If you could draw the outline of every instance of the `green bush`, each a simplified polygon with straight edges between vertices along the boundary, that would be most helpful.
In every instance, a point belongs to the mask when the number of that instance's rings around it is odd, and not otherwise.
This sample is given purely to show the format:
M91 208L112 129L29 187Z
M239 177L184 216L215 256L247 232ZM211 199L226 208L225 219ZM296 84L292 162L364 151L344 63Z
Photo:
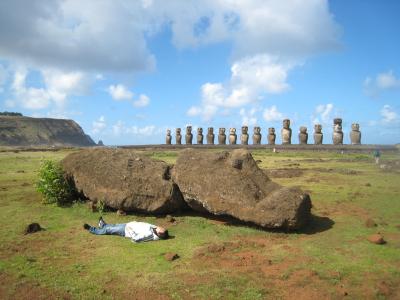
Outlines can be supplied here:
M38 179L36 186L37 191L43 195L43 202L47 204L55 203L58 205L64 205L72 202L74 190L68 182L65 177L64 171L59 163L51 160L45 160L41 165L39 172Z

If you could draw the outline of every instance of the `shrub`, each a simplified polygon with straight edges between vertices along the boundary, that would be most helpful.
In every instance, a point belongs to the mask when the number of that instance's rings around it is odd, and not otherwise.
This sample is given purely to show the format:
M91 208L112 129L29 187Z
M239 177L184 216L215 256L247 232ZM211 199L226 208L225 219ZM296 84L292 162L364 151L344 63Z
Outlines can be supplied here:
M58 205L64 205L68 203L72 202L74 189L71 186L66 179L64 171L59 163L51 160L45 160L41 165L39 172L38 179L36 186L37 191L43 195L43 202L47 204L55 203Z

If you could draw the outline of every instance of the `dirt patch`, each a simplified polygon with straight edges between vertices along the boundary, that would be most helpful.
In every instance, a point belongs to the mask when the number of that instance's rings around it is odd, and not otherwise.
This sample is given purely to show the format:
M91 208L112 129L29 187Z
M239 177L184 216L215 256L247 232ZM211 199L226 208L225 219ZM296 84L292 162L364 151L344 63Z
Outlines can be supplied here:
M400 173L400 160L395 160L393 161L388 161L380 164L379 167L382 171L387 172L391 172Z
M0 271L0 299L6 300L11 299L9 300L19 299L23 300L48 299L72 299L71 295L57 291L51 290L47 288L43 287L37 282L32 281L28 280L22 276L18 277Z

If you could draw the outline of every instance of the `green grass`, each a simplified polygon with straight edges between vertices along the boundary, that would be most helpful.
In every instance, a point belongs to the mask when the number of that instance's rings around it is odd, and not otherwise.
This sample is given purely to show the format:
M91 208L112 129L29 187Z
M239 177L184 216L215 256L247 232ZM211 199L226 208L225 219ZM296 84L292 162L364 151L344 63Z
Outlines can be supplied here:
M152 297L162 294L172 299L185 299L189 297L203 299L259 299L284 297L293 285L320 288L320 293L328 291L332 297L338 297L338 287L345 285L352 299L368 297L395 297L395 287L400 286L400 185L400 174L379 169L370 155L317 152L287 153L275 153L259 150L252 153L262 169L301 169L303 173L297 177L272 179L285 186L299 186L310 192L313 204L313 214L319 217L310 226L316 230L293 233L271 232L243 226L231 226L198 216L175 216L177 223L169 226L169 231L175 238L165 241L137 244L116 236L93 236L82 229L82 223L96 224L100 213L92 213L83 202L64 208L53 205L44 205L34 187L40 162L45 159L60 160L73 150L52 152L0 152L0 276L12 277L15 284L5 288L2 296L13 298L19 285L26 284L45 293L54 293L82 299L110 299L133 298L145 295ZM139 215L118 216L112 212L104 212L103 217L110 223L122 223L134 219L168 226L164 218ZM196 252L208 245L244 241L220 254L214 253L198 258ZM152 151L145 154L173 165L179 152L171 151ZM24 227L31 222L39 222L46 230L32 235L23 235ZM373 245L365 238L376 232L382 233L388 242L385 246ZM318 283L308 277L296 282L296 273L309 269L317 274ZM391 294L382 296L377 289L377 283L384 281L392 287ZM178 253L180 258L172 263L162 257L168 252ZM245 266L241 265L241 257L248 252L253 252L256 258L251 258ZM364 225L367 218L373 218L378 226L370 229ZM399 157L392 154L381 158L386 164ZM323 227L322 220L331 225ZM271 261L271 267L265 264Z

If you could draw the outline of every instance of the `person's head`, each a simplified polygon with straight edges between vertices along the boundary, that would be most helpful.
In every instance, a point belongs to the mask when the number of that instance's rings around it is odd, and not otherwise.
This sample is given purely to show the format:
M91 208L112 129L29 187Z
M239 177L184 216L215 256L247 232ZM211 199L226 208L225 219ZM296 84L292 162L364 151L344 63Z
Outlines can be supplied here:
M166 229L162 227L158 226L155 228L155 232L157 236L161 239L167 239L169 238L169 234L167 229Z

